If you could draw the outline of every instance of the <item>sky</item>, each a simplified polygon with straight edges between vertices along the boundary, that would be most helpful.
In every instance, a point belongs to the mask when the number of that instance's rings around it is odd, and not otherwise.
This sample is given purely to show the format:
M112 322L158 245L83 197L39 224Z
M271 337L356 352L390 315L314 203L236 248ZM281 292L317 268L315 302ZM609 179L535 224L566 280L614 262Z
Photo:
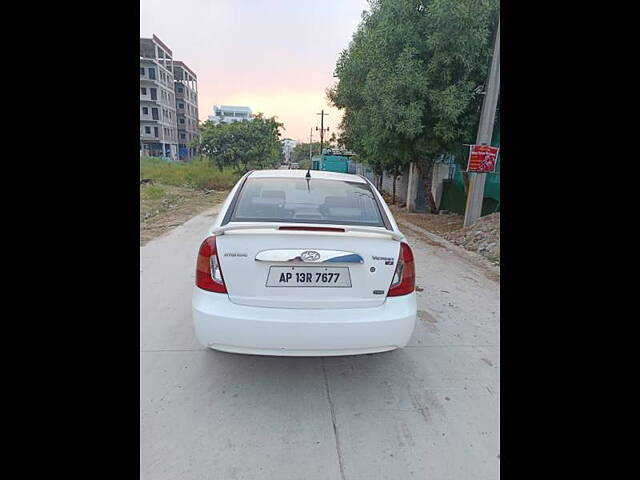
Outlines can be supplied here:
M313 141L319 141L319 134L314 128L321 125L319 112L323 109L330 114L324 117L325 127L330 126L329 134L336 131L341 118L341 111L328 106L325 89L335 83L333 72L340 52L346 49L361 19L362 12L370 8L365 0L140 0L140 36L149 38L154 34L172 50L174 60L184 61L198 77L198 103L200 120L205 121L213 112L213 105L242 105L251 107L254 113L263 112L267 117L274 116L286 126L281 137L307 142L313 127Z

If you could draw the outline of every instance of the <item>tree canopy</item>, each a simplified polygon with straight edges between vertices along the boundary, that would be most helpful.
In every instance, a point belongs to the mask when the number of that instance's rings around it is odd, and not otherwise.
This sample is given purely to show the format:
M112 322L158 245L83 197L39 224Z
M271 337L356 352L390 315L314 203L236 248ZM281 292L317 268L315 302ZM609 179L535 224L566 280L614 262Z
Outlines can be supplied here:
M313 142L312 144L306 143L298 143L293 149L290 162L294 163L298 163L302 167L303 164L306 165L309 163L309 158L310 146L311 148L312 156L319 155L320 151L320 142Z
M383 171L399 171L407 162L415 161L425 182L429 210L436 209L430 190L433 162L440 154L460 151L461 143L473 143L482 97L480 93L490 65L494 34L498 18L498 0L370 0L370 12L365 12L348 48L341 53L335 68L336 84L326 91L332 105L344 110L340 140L346 147L355 151L379 174Z
M281 157L280 129L284 125L276 121L275 117L266 118L261 114L257 114L251 121L236 122L227 124L223 123L216 125L209 121L204 122L201 126L201 142L199 148L201 154L220 169L232 166L237 173L244 173L252 169L269 168L274 168L280 163Z

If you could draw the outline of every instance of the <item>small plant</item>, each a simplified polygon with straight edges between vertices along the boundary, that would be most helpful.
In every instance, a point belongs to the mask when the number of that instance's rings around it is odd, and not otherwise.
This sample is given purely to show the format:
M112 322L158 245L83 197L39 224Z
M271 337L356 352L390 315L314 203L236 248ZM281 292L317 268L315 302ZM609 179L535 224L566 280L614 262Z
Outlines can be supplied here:
M165 191L163 187L153 185L145 189L145 196L150 199L158 199L162 198L165 194Z

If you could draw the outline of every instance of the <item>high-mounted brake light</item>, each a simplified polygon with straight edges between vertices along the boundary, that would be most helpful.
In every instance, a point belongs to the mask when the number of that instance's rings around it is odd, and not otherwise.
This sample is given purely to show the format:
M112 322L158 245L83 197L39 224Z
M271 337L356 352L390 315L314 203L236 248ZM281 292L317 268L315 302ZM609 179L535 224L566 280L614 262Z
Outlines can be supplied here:
M401 241L400 248L400 253L399 258L390 288L387 295L389 297L405 295L412 293L415 289L415 266L413 254L411 249L407 243Z
M217 254L216 241L216 236L210 236L204 240L200 247L197 260L196 275L196 286L204 290L220 293L228 293L225 284Z
M345 228L325 227L314 227L292 226L279 226L278 230L301 231L316 231L339 232L345 232Z

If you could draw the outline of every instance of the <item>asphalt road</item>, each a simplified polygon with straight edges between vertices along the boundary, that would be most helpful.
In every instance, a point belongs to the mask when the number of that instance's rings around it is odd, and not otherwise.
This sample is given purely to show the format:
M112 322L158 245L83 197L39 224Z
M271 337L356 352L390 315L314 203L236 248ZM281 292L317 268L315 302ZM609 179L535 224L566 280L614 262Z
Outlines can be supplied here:
M419 319L413 336L407 348L386 353L351 357L297 358L250 356L223 353L203 348L194 337L190 311L197 248L215 216L215 210L194 218L140 249L141 328L140 363L140 458L141 480L189 479L366 480L383 479L478 480L499 478L499 405L500 385L499 284L463 255L403 228L415 253L417 274Z

